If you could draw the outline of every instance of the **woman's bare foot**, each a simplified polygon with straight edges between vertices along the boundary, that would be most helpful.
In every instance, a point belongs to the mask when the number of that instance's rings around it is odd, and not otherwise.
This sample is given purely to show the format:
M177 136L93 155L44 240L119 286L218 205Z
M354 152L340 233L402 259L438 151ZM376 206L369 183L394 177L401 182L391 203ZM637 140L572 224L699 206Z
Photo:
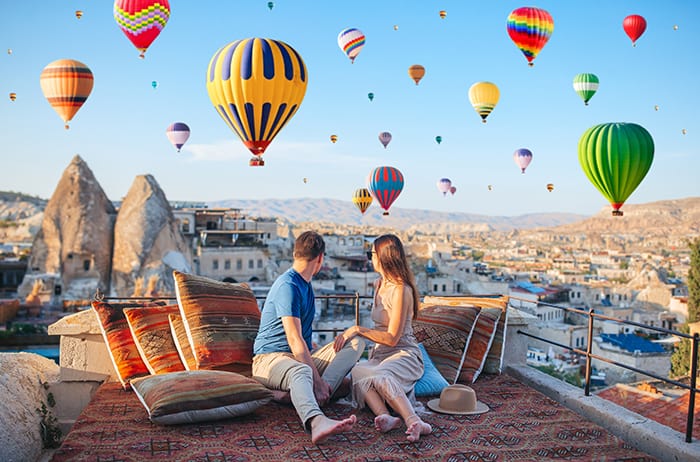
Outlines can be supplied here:
M407 438L410 442L417 442L422 435L427 435L432 433L432 427L427 423L426 423L419 418L409 425L405 433L408 435Z
M318 444L326 440L329 436L348 431L353 427L357 420L355 415L351 415L347 418L342 420L334 420L329 418L324 415L318 415L311 420L311 426L312 444Z
M374 425L376 430L382 433L385 433L394 429L398 428L401 424L401 419L397 417L394 417L388 414L381 414L376 416L374 420Z
M273 400L279 403L287 404L291 403L291 399L290 394L288 391L280 390L271 390L273 394Z

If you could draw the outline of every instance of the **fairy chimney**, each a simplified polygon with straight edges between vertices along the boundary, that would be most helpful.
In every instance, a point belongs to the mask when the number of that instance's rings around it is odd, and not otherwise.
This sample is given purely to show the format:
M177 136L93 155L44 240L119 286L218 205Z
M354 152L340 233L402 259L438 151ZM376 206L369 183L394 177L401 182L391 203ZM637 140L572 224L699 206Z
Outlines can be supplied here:
M164 295L174 293L173 270L191 272L192 254L190 247L181 233L166 196L152 175L141 175L136 177L119 210L114 229L114 246L112 262L112 276L111 293L115 296L128 296L143 287L135 287L136 281L148 281L148 292Z

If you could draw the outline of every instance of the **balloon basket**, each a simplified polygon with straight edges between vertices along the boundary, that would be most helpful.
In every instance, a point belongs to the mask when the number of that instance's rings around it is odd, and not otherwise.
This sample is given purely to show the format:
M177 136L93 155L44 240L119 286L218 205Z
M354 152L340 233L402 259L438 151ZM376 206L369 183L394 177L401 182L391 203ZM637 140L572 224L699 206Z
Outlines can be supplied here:
M619 217L623 216L623 211L619 210L613 210L612 212L612 216Z
M386 211L381 215L386 216L390 215L389 214L389 213L390 212Z
M254 157L249 160L249 166L264 166L265 164L264 160L260 158L256 157Z

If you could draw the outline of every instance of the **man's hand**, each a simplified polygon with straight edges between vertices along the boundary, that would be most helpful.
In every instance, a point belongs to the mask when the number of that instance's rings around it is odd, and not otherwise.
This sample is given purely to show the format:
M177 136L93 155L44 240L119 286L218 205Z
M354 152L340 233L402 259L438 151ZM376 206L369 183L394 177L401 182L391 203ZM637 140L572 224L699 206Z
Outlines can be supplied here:
M325 405L329 401L332 391L330 384L321 378L318 380L314 380L314 394L317 401L320 406Z

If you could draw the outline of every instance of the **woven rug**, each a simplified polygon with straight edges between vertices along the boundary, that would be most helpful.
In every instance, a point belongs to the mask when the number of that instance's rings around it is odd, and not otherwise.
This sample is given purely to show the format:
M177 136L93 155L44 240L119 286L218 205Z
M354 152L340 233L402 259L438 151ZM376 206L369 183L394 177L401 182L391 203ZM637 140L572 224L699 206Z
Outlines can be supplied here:
M267 461L348 461L381 462L415 460L453 462L470 461L542 461L553 460L586 461L656 461L652 457L626 444L620 439L508 375L492 376L484 375L473 386L479 399L492 409L483 415L456 416L433 413L425 405L421 415L433 428L433 433L414 443L407 442L403 429L381 434L373 429L373 416L366 409L357 413L358 423L351 432L334 436L318 446L312 444L292 407L271 403L244 417L216 422L165 427L152 424L133 392L123 391L118 383L108 383L101 386L53 457L52 461L132 462L155 461L230 462ZM350 404L342 400L324 408L329 417L343 418L353 411Z

